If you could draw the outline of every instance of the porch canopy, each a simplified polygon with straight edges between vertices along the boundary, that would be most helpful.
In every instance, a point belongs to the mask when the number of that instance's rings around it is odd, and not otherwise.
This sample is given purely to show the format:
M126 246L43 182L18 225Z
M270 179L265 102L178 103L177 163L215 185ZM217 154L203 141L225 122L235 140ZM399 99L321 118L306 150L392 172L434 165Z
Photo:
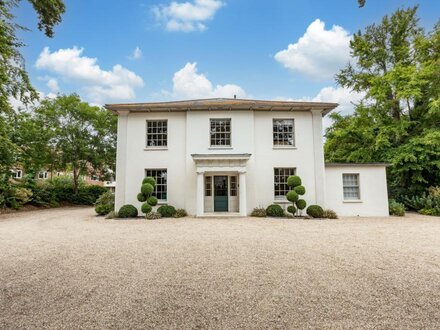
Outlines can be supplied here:
M248 153L242 153L240 154L191 154L192 157L196 165L197 179L197 216L204 216L204 176L206 172L238 172L239 178L239 213L244 216L247 214L246 207L246 166L247 162L252 155Z

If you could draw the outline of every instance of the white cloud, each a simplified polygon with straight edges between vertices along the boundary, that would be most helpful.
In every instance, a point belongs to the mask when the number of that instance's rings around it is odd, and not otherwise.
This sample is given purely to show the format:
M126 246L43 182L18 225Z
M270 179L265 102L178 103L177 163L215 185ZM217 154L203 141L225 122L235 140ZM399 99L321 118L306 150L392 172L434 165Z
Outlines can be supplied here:
M194 0L191 2L179 2L173 1L167 5L162 5L153 7L153 13L157 21L163 24L168 31L179 31L183 32L202 31L206 29L205 22L212 19L217 11L225 4L224 1L218 0Z
M137 60L142 58L142 50L138 47L136 47L133 51L131 55L130 55L127 57L131 60Z
M60 90L57 79L53 78L48 79L48 80L46 84L48 88L49 88L51 92L55 94L59 92Z
M60 78L67 82L80 84L88 100L97 103L102 103L111 100L126 100L135 98L135 89L143 86L143 79L133 72L125 68L118 64L114 65L111 71L102 70L98 64L96 58L90 58L82 55L84 49L75 47L64 49L59 49L58 51L50 52L49 48L45 47L37 60L36 65L37 69L43 69L59 75Z
M288 48L280 51L275 55L275 59L287 68L311 77L317 79L330 79L349 61L350 55L349 43L352 38L348 31L334 24L330 30L325 30L325 23L317 19L309 25L305 33L296 43L288 45Z
M218 85L214 86L208 78L203 74L199 74L197 71L197 62L192 63L188 63L181 69L174 74L173 79L173 88L172 97L177 98L186 99L209 98L233 98L235 94L238 98L242 98L246 97L246 93L240 86L233 84Z
M339 112L344 115L353 113L354 109L354 105L358 103L365 97L365 93L359 93L346 88L340 87L333 87L329 86L321 89L316 96L312 97L305 97L298 99L279 97L276 98L276 100L285 101L302 101L323 102L338 103L339 105L334 111ZM332 121L328 116L323 118L323 128L325 129L331 125Z

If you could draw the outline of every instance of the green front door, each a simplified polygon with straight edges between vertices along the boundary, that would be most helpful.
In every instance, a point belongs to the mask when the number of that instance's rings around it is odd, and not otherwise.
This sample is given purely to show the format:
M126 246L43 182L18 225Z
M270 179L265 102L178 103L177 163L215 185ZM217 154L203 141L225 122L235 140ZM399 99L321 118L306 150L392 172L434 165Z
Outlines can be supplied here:
M228 176L214 176L214 212L227 212L228 210Z

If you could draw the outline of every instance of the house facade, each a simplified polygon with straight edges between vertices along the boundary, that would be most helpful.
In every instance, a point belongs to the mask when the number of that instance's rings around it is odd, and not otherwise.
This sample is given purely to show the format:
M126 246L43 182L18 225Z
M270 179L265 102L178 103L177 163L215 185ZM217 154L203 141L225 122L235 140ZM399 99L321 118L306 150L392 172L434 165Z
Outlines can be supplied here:
M105 107L118 115L118 129L116 183L116 210L125 204L132 204L140 208L141 204L136 197L140 190L142 179L146 176L153 176L157 183L154 193L161 203L185 209L191 214L201 216L223 213L247 215L256 207L266 207L274 202L286 207L288 203L284 197L288 190L286 182L288 176L295 174L300 176L306 189L304 197L308 204L316 204L333 209L341 215L388 215L388 210L385 166L381 164L361 165L351 165L325 164L323 151L322 118L338 105L333 103L268 101L224 99L130 104L110 104ZM376 177L371 182L369 176Z

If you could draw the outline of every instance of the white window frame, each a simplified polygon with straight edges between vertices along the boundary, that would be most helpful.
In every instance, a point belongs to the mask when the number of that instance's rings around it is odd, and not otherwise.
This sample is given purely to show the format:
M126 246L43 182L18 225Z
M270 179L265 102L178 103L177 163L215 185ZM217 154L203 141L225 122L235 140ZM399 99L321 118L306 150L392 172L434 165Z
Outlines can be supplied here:
M286 196L285 196L290 189L287 186L287 180L288 176L292 175L296 175L296 168L294 167L274 167L273 170L273 182L274 196L274 200L286 200ZM276 170L293 170L293 173L287 175L286 178L285 183L276 181ZM287 189L285 193L286 194L280 195L281 194L277 195L277 193L276 184L279 184L286 185ZM284 176L286 175L284 174L283 174ZM277 190L280 191L282 190Z
M39 171L38 175L38 179L44 180L48 179L48 172L46 171ZM41 178L41 174L43 174L42 176Z
M225 148L231 148L232 146L232 122L231 118L210 118L209 123L209 144L211 148L220 148L218 149ZM225 131L224 133L220 132L212 132L212 123L215 121L228 121L229 123L229 132ZM212 144L212 134L229 134L229 144ZM214 137L214 141L218 141L216 137Z
M167 149L168 147L168 119L147 119L145 125L145 142L146 144L145 148L148 149ZM149 130L149 123L153 123L154 122L165 122L166 128L166 132L164 133L152 132L151 135L156 135L156 139L159 135L162 135L162 137L161 142L165 141L165 144L159 145L150 145L148 128ZM158 143L156 142L160 139L154 140L154 138L152 139L153 143ZM163 135L164 135L165 135L165 139L163 139Z
M272 137L273 147L276 148L295 148L296 144L295 137L295 119L293 118L273 118L272 121ZM275 132L275 122L278 121L291 121L292 123L292 133L291 131L292 137L292 144L285 143L281 144L276 144L275 141L275 135L278 134L289 134L290 132L281 133L277 132ZM283 139L280 141L282 142L285 140Z
M168 172L167 168L146 168L144 173L145 177L150 176L154 177L156 181L156 185L155 187L152 195L158 198L159 202L164 203L166 203L168 199ZM158 180L156 180L156 176L152 176L150 172L149 174L149 171L165 171L166 175L166 183L164 184L158 183ZM158 186L165 186L165 190L164 190L166 197L166 199L162 199L157 197L157 192Z
M17 169L13 170L13 178L16 179L22 179L23 175L23 171L20 169Z
M360 201L361 199L361 193L360 174L358 173L343 173L342 176L343 196L343 200L348 202L353 201ZM357 190L357 197L346 197L345 187L346 188L356 188ZM355 176L356 178L357 184L355 184L347 185L344 179L345 179L346 176Z

